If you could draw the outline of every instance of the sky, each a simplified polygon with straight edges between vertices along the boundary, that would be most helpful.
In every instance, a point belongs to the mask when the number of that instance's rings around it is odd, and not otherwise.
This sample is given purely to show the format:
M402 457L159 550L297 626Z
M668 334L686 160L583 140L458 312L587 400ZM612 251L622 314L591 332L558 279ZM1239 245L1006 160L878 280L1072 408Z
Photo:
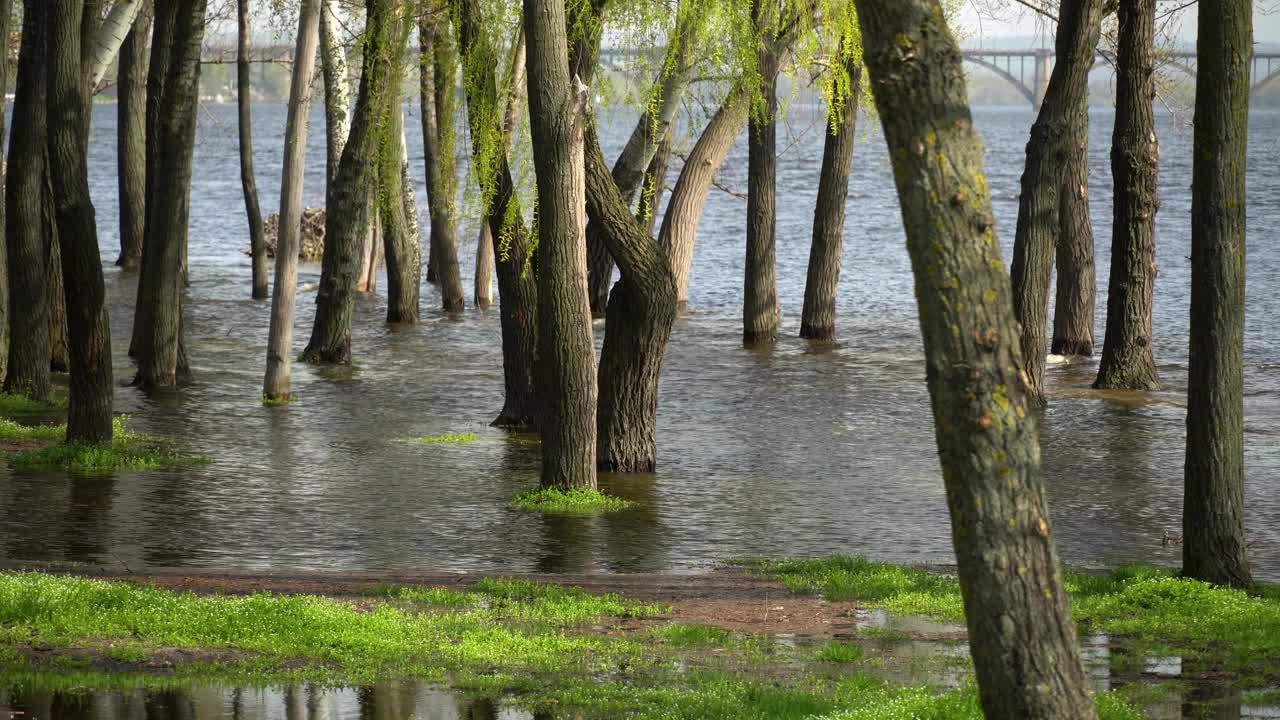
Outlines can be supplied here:
M1004 12L1000 18L993 18L989 12L980 12L975 8L991 6L991 0L966 0L957 23L972 43L977 43L981 38L1020 37L1039 37L1044 35L1045 25L1029 12ZM1265 44L1280 44L1280 0L1255 0L1254 21L1255 42ZM1177 19L1176 36L1187 45L1194 45L1196 20L1195 6L1178 13ZM1161 13L1165 6L1177 7L1185 4L1186 0L1171 2L1160 1ZM1047 38L1051 44L1053 38L1050 34Z

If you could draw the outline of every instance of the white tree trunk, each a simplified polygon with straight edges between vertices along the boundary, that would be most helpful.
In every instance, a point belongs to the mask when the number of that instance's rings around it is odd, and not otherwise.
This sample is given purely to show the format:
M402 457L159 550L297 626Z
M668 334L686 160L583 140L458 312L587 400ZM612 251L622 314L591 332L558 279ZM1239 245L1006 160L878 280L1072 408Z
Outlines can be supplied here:
M302 0L287 118L275 271L263 396L271 400L289 400L290 366L293 355L292 343L293 315L296 293L296 281L308 118L311 100L310 94L319 34L320 0Z
M321 61L324 80L326 116L327 181L332 182L350 131L350 82L346 55L339 32L339 0L323 0L320 21Z
M147 0L117 0L100 27L93 41L93 48L91 60L92 76L92 87L96 87L102 80L117 55L139 12Z

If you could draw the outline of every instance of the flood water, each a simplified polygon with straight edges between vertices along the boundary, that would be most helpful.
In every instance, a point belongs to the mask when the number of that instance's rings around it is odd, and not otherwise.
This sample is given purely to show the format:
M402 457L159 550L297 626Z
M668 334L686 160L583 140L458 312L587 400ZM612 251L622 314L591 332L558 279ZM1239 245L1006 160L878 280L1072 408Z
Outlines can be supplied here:
M950 535L928 404L910 269L890 170L878 128L866 128L855 152L839 303L838 345L813 345L796 338L821 152L821 107L798 101L789 106L779 167L778 272L784 334L772 350L744 350L739 343L745 203L713 190L699 231L687 313L677 322L664 369L659 416L659 471L653 475L600 477L604 490L639 502L632 510L596 518L546 518L506 509L512 494L537 482L538 448L530 440L487 427L503 401L498 310L443 315L434 287L424 286L422 324L388 329L381 294L357 302L353 368L294 367L294 390L301 400L285 408L259 404L269 306L251 299L233 105L202 106L192 192L187 337L195 375L191 386L150 396L125 385L134 373L126 354L136 279L111 266L118 246L114 106L96 106L90 168L110 300L119 411L131 414L136 430L180 436L213 463L193 469L98 478L19 474L0 466L0 555L8 559L84 561L140 570L152 567L348 570L595 571L690 571L736 556L853 553L899 562L950 562ZM1063 558L1075 564L1178 563L1178 548L1161 548L1162 533L1180 531L1189 276L1190 128L1161 115L1162 154L1154 349L1165 391L1143 395L1090 392L1097 361L1050 366L1042 452L1055 532ZM1280 580L1280 245L1272 241L1280 220L1280 113L1251 115L1246 366L1247 522L1257 576ZM976 109L1006 262L1010 252L1030 109ZM1091 196L1098 250L1097 349L1101 351L1110 237L1109 109L1092 113ZM264 209L277 208L284 108L255 106L256 169ZM302 265L295 337L298 351L309 334L319 264ZM317 114L309 141L307 205L323 202L323 127ZM391 440L450 432L479 435L472 445L414 445ZM746 149L740 141L721 176L727 186L745 190ZM632 121L620 114L605 123L606 153L618 150ZM476 221L468 216L462 228L464 278L470 288ZM425 214L420 133L408 133L421 213Z

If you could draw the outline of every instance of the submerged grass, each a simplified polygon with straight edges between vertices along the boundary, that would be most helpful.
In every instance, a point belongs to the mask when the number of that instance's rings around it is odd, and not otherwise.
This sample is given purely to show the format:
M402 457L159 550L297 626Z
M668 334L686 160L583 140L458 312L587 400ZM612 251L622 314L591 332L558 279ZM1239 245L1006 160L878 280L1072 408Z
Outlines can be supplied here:
M1065 584L1070 597L1074 619L1088 632L1102 632L1144 644L1163 644L1182 654L1202 658L1233 672L1249 675L1260 669L1280 667L1280 595L1273 586L1263 586L1254 594L1177 577L1170 571L1148 567L1125 567L1103 574L1065 572ZM758 570L781 581L796 593L822 594L831 600L855 600L901 615L913 615L963 622L964 614L958 581L955 577L853 557L837 556L825 558L759 562Z
M509 507L516 510L554 514L588 514L614 512L623 510L633 505L631 501L607 495L595 489L577 488L566 490L539 487L520 492L513 499Z
M722 629L669 624L664 644L590 634L588 628L603 617L652 617L668 609L615 596L595 596L577 588L505 578L484 579L466 591L387 586L376 591L390 603L351 602L307 596L256 595L203 597L144 586L34 573L0 573L0 668L7 677L66 688L128 685L126 678L143 677L143 686L221 681L249 684L318 680L334 684L361 684L399 676L444 683L471 694L512 697L527 707L569 710L571 715L600 718L827 718L831 720L892 720L898 718L978 720L981 716L972 687L939 694L925 688L903 688L863 674L835 670L774 677L750 655L730 670L688 669L676 644L711 645L720 653L729 637ZM57 674L36 674L50 665L25 660L21 647L62 648L101 647L106 655L121 662L142 662L166 648L219 649L241 653L241 660L185 664L166 676L105 676L91 672L82 660L57 665ZM1128 720L1141 716L1121 699L1103 695L1097 700L1104 720Z
M468 444L476 441L478 436L473 433L456 434L450 433L446 433L440 435L401 439L397 442L415 443L418 444Z
M9 460L15 469L25 471L63 470L78 474L105 474L119 470L155 470L208 463L208 458L189 454L181 444L165 438L138 434L127 429L125 417L115 417L113 421L113 440L110 446L78 443L62 443L66 433L66 425L21 425L10 420L0 418L0 440L33 444L38 446L10 453Z

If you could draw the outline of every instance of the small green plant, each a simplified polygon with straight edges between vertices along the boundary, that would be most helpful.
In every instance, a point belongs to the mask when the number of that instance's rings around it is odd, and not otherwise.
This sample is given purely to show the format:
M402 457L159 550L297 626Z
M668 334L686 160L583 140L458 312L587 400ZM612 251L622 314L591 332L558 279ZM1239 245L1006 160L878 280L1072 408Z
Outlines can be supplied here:
M439 435L411 438L400 440L400 442L416 443L421 444L465 444L477 441L477 436L473 433L456 434L448 433Z
M0 440L22 442L58 441L65 436L65 425L23 425L7 418L0 418Z
M299 396L295 393L291 393L286 396L278 398L271 397L265 394L260 396L260 402L266 406L282 406L297 401Z
M864 655L863 647L857 645L832 641L818 647L815 656L820 661L832 663L849 664L861 661Z
M554 514L588 514L615 512L631 507L633 503L624 499L607 495L595 489L583 488L574 488L567 490L556 488L534 488L519 493L513 498L510 507L516 510Z
M729 632L721 628L707 625L673 623L663 626L655 631L655 635L667 643L678 647L682 647L723 644L729 640Z
M49 400L44 402L33 400L23 395L7 393L0 393L0 416L11 418L21 418L53 414L66 409L66 399L61 397L51 396Z

